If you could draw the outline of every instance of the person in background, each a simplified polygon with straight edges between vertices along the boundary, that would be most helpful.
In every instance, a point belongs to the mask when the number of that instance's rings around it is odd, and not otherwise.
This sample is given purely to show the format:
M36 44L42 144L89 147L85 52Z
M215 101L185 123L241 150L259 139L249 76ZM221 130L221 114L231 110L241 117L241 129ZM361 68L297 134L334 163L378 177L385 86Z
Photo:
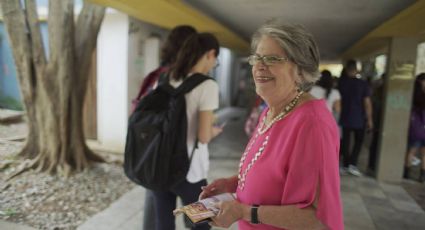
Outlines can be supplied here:
M149 73L144 79L137 97L132 101L132 112L134 110L140 100L150 92L154 88L158 81L161 75L166 73L168 71L170 64L174 63L176 59L178 51L187 38L191 35L196 34L196 30L191 26L186 25L178 26L171 30L162 48L161 53L161 65L156 69ZM152 190L146 189L144 205L144 214L143 229L155 229L155 209L153 199L153 195Z
M213 80L206 80L197 86L191 91L185 95L188 126L187 143L189 153L196 145L197 147L192 156L190 167L185 181L181 183L173 188L166 191L153 191L156 211L156 230L171 230L175 229L175 218L172 211L176 208L176 199L180 196L185 206L198 200L199 193L201 192L201 187L207 185L206 179L209 167L209 156L207 143L222 132L222 127L214 126L214 115L213 111L218 108L219 102L219 91L217 83ZM178 53L176 60L170 68L169 77L169 82L171 86L176 88L182 84L184 80L193 77L199 77L198 73L205 75L213 68L217 65L217 57L219 53L219 45L218 41L214 35L208 33L192 34L184 43ZM207 224L194 227L191 229L210 229L210 225Z
M321 76L316 85L312 87L309 93L313 96L319 99L325 99L326 101L327 108L331 111L337 121L339 119L339 115L341 111L341 96L338 90L334 88L334 81L331 72L327 70L323 70L321 73Z
M337 125L324 100L317 100L307 92L318 78L319 52L312 35L300 26L270 23L261 26L253 36L251 45L253 54L248 59L252 67L252 73L257 93L268 105L260 117L260 121L240 160L238 175L216 180L204 188L200 195L200 199L227 192L237 194L237 200L222 202L216 205L220 210L217 216L212 219L211 226L228 227L238 220L238 230L260 229L344 229L340 192L340 180L338 167L339 147L339 138Z
M257 95L255 100L254 105L251 110L245 122L244 128L245 134L249 137L251 137L254 132L256 127L257 127L258 121L259 118L262 112L267 106L265 102Z
M141 98L145 96L155 88L161 75L167 72L169 68L170 64L174 62L179 49L187 38L191 35L197 33L196 29L191 26L187 25L181 25L177 26L171 30L161 50L161 63L159 67L151 72L144 78L137 97L132 100L132 107L131 111L135 111L134 110Z
M415 156L419 150L422 155L422 163L419 177L418 182L425 182L425 73L422 73L417 76L414 84L413 103L410 119L408 141L408 150L406 155L404 173L404 178L409 178L409 172L412 164L412 160Z
M372 105L370 95L370 90L368 84L363 80L357 78L358 71L357 68L357 64L355 60L348 60L344 68L339 83L339 89L341 96L341 107L340 124L342 128L341 155L343 160L343 166L341 169L342 174L346 171L355 176L362 176L362 174L357 167L358 156L359 156L363 142L366 130L370 132L373 128L372 111ZM354 146L350 152L350 139L352 134L354 134Z

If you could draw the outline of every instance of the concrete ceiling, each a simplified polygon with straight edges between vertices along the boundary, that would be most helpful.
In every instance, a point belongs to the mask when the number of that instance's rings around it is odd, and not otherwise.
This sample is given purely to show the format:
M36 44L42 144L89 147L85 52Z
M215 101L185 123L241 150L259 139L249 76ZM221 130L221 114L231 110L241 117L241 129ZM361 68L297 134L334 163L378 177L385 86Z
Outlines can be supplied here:
M322 60L329 61L338 60L342 54L373 30L417 1L411 0L302 0L266 0L262 1L258 0L182 0L186 3L213 18L243 38L249 41L251 35L260 25L266 21L274 18L291 23L300 24L304 26L313 33L320 48Z
M384 52L390 37L403 36L414 36L425 41L425 25L423 17L425 13L425 0L86 0L94 3L114 8L131 16L166 29L170 29L178 25L187 24L192 25L200 31L205 31L214 33L220 41L221 45L244 54L249 53L249 41L252 34L258 27L266 21L275 18L289 23L302 24L313 33L318 43L321 53L322 62L337 62L344 58L358 58Z
M114 8L133 17L141 20L161 27L167 29L171 29L178 25L186 24L194 26L197 30L202 32L207 31L215 34L220 41L221 45L232 49L241 53L246 53L249 49L249 45L248 41L243 39L238 35L213 19L207 16L201 12L188 5L180 0L86 0L92 3Z

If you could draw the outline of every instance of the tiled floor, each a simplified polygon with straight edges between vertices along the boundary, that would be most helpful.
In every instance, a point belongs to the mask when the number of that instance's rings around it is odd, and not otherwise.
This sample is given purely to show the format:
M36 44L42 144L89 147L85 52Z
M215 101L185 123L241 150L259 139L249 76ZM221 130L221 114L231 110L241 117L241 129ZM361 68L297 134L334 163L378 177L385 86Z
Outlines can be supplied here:
M410 181L402 182L403 186L399 184L392 184L377 182L374 178L366 177L343 176L341 179L341 192L343 201L345 229L352 230L379 230L394 229L425 230L425 212L417 203L413 198L425 200L425 190L423 185ZM218 178L236 174L239 158L247 141L247 139L243 132L243 125L244 115L243 111L235 110L222 111L223 117L229 117L229 121L224 133L210 144L211 160L209 181ZM97 229L108 230L122 229L127 230L131 230L142 229L144 192L143 188L136 188L122 197L107 209L100 213L94 216L78 228L81 230L93 230ZM182 218L177 218L177 230L184 229L182 221ZM360 163L365 162L365 156L360 156ZM413 196L408 193L403 187L407 187L409 191ZM235 225L230 229L237 229Z
M341 176L341 191L344 209L344 220L346 229L361 230L375 229L379 230L384 229L425 229L425 214L424 209L419 206L415 199L421 204L425 204L425 185L410 181L405 181L401 184L391 184L378 182L373 178L367 177ZM230 118L226 132L211 143L210 148L213 160L211 173L211 177L216 177L220 174L224 175L223 168L230 172L236 173L236 165L247 141L248 141L243 132L243 111L228 111L222 113ZM359 164L359 168L364 169L367 161L367 151L363 151L360 157Z

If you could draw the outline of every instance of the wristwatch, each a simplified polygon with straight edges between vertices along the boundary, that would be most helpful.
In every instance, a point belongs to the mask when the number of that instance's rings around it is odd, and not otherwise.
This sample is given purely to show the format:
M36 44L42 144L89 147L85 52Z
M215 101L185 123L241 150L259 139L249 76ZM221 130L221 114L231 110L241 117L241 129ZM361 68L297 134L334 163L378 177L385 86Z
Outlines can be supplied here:
M251 206L251 223L254 224L260 224L259 220L258 219L258 207L260 206L255 204Z

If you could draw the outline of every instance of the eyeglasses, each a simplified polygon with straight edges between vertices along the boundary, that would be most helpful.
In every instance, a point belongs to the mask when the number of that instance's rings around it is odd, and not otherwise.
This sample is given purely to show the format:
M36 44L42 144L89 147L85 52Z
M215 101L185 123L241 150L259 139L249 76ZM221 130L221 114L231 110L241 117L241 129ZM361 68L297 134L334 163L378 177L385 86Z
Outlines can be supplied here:
M269 66L274 65L280 63L284 61L289 61L289 59L285 57L271 56L267 56L251 55L248 57L248 61L250 65L254 65L261 61L264 65Z

